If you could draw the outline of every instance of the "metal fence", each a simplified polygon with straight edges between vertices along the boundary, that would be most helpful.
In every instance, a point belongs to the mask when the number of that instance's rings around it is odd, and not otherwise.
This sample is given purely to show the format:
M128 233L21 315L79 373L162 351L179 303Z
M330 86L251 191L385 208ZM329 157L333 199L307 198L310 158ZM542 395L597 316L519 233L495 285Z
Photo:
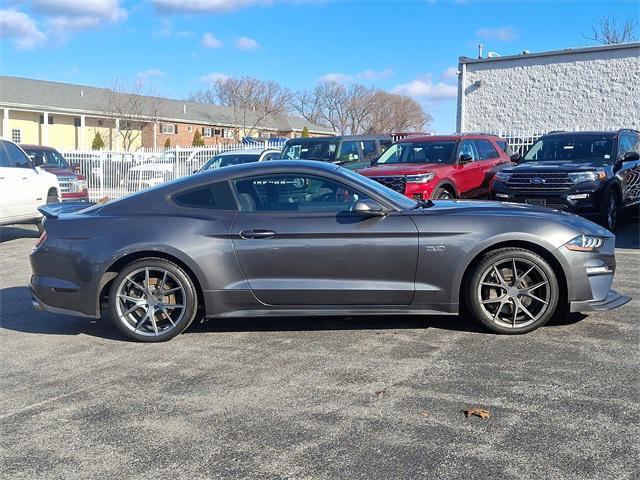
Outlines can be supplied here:
M81 173L86 177L91 201L96 201L105 197L112 199L152 186L190 174L197 170L218 153L229 151L236 151L259 148L281 150L283 142L252 143L222 144L204 147L172 147L165 149L143 149L133 152L113 151L77 150L61 152L70 164L77 165ZM544 132L514 132L498 131L493 133L507 140L513 152L524 153Z
M282 150L282 142L265 142L250 144L224 144L202 147L173 147L165 149L142 149L134 152L85 150L61 151L66 160L78 170L86 178L90 199L96 201L105 197L112 199L193 173L203 166L209 159L222 152L258 149Z

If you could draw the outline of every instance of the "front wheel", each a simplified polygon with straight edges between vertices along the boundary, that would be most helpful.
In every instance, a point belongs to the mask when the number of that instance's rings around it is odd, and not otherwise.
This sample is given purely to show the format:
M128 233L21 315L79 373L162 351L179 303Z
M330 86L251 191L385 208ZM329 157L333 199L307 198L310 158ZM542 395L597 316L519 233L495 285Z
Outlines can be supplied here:
M112 322L123 334L132 339L144 342L157 342L169 340L185 330L194 320L197 310L197 296L195 287L189 276L177 265L164 259L156 258L144 258L130 264L123 269L114 280L109 293L109 309Z
M609 189L605 194L602 200L602 205L600 219L600 224L610 231L613 232L617 225L619 210L618 196L614 190Z
M454 199L455 195L447 188L443 187L438 187L435 191L432 198L435 199L447 200Z
M475 268L468 283L467 299L471 312L476 320L492 331L499 333L516 334L530 332L545 324L555 313L560 297L557 277L550 265L540 256L526 249L514 248L505 248L488 253Z

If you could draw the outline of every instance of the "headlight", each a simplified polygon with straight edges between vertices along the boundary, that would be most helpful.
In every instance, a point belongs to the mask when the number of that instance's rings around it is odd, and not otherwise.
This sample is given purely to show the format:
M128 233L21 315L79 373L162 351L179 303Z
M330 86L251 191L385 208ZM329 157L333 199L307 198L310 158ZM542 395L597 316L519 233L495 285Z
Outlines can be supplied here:
M88 185L86 179L83 178L83 179L78 178L77 181L77 185L79 192L88 188Z
M573 251L588 252L597 252L600 247L604 244L604 239L600 237L588 235L582 235L573 239L565 244L566 248Z
M430 173L415 175L407 175L406 177L406 181L407 183L411 183L422 184L427 183L432 180L435 176L435 172L428 172Z
M494 175L495 180L507 182L511 177L512 175L512 173L508 172L499 171Z
M575 183L580 183L584 182L591 181L601 180L606 178L606 171L589 171L587 172L577 172L568 174L570 179Z

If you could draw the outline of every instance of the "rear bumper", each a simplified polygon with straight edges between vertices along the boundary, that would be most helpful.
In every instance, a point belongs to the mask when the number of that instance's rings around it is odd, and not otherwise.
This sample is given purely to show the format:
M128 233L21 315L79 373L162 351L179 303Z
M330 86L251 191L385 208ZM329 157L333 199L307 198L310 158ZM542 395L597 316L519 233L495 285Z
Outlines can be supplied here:
M30 286L31 295L32 299L32 305L35 310L56 314L87 318L95 319L97 316L90 315L77 311L69 309L57 307L52 306L47 304L39 298L34 289L33 286Z
M620 294L613 290L609 290L608 294L603 300L595 301L576 301L570 302L570 312L605 311L609 311L624 305L630 301L632 297Z

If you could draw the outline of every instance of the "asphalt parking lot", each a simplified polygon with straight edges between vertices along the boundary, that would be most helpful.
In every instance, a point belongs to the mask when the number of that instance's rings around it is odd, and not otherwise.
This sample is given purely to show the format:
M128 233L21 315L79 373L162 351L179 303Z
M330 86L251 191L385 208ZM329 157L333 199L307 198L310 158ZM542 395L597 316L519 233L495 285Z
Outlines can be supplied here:
M626 223L618 230L618 270L615 288L635 298L615 312L576 315L523 336L501 336L485 333L464 318L443 317L228 320L197 325L167 344L147 345L128 342L105 320L95 322L33 311L27 287L30 275L27 254L38 235L32 227L0 227L0 338L2 369L0 375L0 478L185 478L507 478L638 479L640 451L640 226L637 218ZM466 418L460 411L473 405L490 411L490 419Z

